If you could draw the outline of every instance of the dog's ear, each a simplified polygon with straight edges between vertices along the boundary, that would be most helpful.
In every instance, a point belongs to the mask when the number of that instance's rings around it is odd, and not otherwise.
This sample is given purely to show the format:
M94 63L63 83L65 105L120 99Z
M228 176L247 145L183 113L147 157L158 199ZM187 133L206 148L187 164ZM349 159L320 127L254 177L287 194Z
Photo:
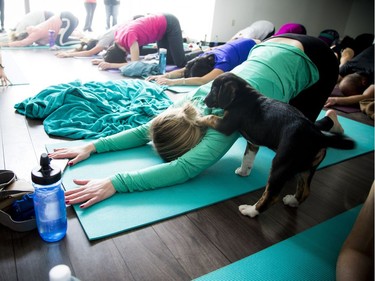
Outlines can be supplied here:
M233 80L229 79L225 79L220 87L219 91L218 92L218 99L217 97L218 102L218 106L223 109L226 109L234 100L236 96L238 89L238 85Z

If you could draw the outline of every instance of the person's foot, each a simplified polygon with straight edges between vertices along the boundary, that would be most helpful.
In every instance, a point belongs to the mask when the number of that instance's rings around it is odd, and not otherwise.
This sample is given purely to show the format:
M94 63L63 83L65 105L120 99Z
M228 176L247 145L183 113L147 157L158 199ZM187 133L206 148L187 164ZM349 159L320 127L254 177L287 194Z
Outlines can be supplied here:
M344 134L344 130L339 121L336 114L335 110L331 109L330 109L326 112L325 116L329 117L333 122L334 124L330 130L329 131L333 133L340 134Z

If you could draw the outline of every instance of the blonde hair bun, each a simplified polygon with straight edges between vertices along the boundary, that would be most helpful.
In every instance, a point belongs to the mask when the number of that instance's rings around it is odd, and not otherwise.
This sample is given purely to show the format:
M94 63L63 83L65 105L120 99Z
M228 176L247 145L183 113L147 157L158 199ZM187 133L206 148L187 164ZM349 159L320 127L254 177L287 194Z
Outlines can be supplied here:
M191 103L187 103L182 107L169 109L155 118L152 123L150 130L151 138L152 138L155 149L162 158L167 162L172 161L181 156L199 143L203 136L205 131L198 125L197 120L199 114L196 108Z

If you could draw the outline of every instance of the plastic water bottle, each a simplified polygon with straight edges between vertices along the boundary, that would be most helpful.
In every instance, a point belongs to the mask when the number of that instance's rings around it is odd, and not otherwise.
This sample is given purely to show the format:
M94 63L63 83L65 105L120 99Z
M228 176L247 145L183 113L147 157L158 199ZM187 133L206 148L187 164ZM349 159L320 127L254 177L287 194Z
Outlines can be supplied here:
M52 48L54 47L55 43L55 38L54 34L55 36L55 31L53 30L49 30L49 47Z
M80 280L71 275L71 271L69 267L67 265L61 264L53 267L49 272L49 281L78 281Z
M47 154L43 153L40 159L40 166L33 169L31 174L33 185L35 189L34 199L34 207L38 231L42 239L47 242L55 242L61 240L66 235L67 227L67 220L65 200L64 192L61 185L61 170L58 168L50 165L50 160Z
M159 51L159 70L160 74L165 74L166 70L166 65L167 53L167 49L164 48L160 48Z

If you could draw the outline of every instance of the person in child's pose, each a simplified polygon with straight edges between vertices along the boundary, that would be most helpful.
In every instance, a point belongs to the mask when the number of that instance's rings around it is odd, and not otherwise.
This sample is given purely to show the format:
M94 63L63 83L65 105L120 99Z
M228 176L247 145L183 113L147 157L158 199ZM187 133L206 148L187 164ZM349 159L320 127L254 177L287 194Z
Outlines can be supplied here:
M374 45L372 45L366 49L352 59L347 62L339 68L338 87L344 96L336 97L329 97L325 105L326 108L335 105L352 105L357 104L363 100L370 99L374 99Z
M197 115L217 114L222 116L223 110L209 108L204 104L204 99L212 87L210 82L191 92L175 103L172 107L149 122L138 127L79 146L67 148L60 148L49 154L50 158L70 158L68 164L73 165L88 158L94 153L103 153L109 151L123 150L147 144L152 140L156 150L166 162L150 167L136 171L119 173L103 179L78 179L74 180L78 187L65 193L67 204L80 204L80 208L86 208L107 198L118 192L126 192L143 191L176 185L195 177L221 159L240 136L239 131L228 136L211 129L200 128L197 124ZM338 70L338 62L335 56L328 46L321 39L305 35L289 34L269 39L253 47L247 60L230 71L245 80L264 95L290 104L298 109L309 119L314 122L318 116L327 98L331 93L337 80ZM328 111L326 117L315 123L321 130L343 132L334 111Z
M86 42L82 41L80 47L74 50L70 51L61 51L56 53L56 56L61 58L74 57L88 57L96 55L103 51L108 49L114 42L115 35L115 31L128 22L118 24L112 27L100 35L99 35L97 39L88 39ZM144 16L142 15L135 15L132 20L139 18Z
M262 41L263 40L268 38L275 34L275 27L273 23L269 21L265 20L259 20L254 22L249 26L237 32L230 40L235 40L239 38L248 38Z
M179 21L174 15L168 14L154 14L138 18L124 25L115 32L115 42L107 51L104 57L104 60L94 60L91 62L103 70L107 69L120 68L127 64L127 55L130 54L131 61L138 61L140 58L140 47L156 42L158 48L167 48L167 64L177 65L179 67L184 67L186 64L185 50L184 52L182 33Z
M49 31L51 30L54 31L54 40L56 45L63 46L80 43L78 42L80 41L69 38L79 23L78 18L74 16L71 12L61 12L60 15L54 15L50 17L45 21L35 26L29 26L26 28L26 32L18 36L17 41L8 42L4 43L0 43L0 46L21 47L25 46L29 46L33 44L42 45L46 45L49 43L50 35Z
M256 43L253 39L240 38L214 48L205 52L188 62L184 68L178 69L162 75L151 76L146 79L148 81L154 81L159 84L164 85L202 85L214 79L222 73L229 71L246 60L251 49Z
M60 51L56 53L56 56L61 58L76 57L90 57L98 54L103 51L107 49L113 44L114 40L114 35L115 31L118 27L119 26L115 26L104 33L97 38L99 39L90 39L86 41L88 42L81 42L81 44L80 48L78 48L72 51Z
M306 35L307 33L306 29L304 25L297 23L289 22L284 24L275 32L274 36L290 33L298 34L302 34Z

